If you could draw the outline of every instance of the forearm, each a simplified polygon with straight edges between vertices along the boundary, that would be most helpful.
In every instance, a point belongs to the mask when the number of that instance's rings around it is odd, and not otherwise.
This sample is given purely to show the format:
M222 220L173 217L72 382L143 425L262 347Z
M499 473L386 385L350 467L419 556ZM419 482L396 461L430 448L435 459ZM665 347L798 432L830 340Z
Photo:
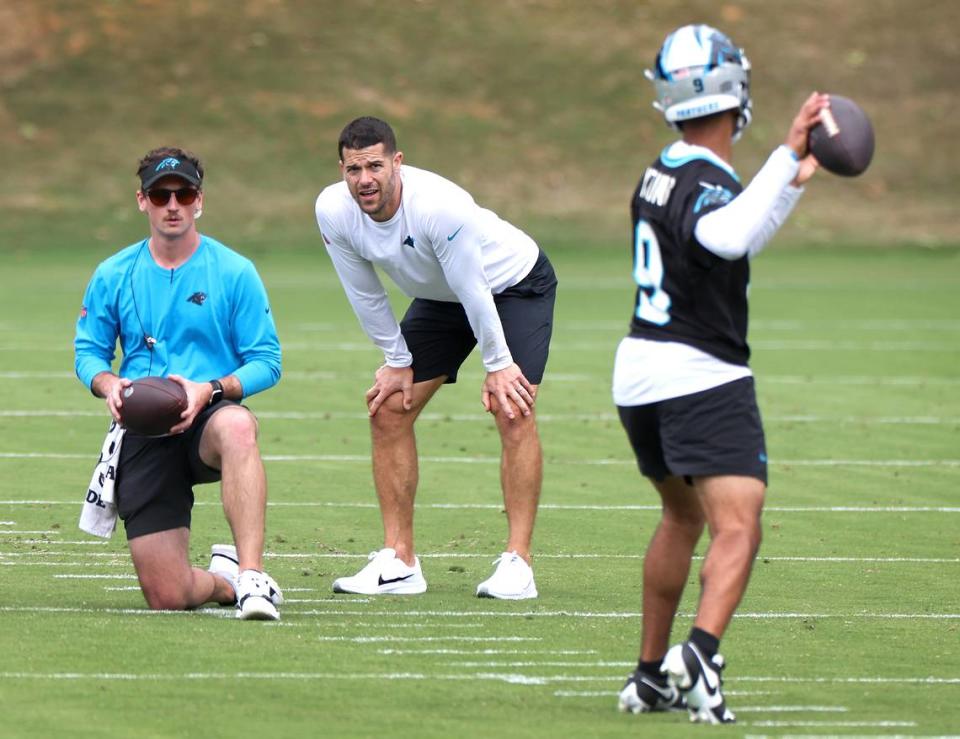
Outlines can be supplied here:
M789 215L803 191L789 184L796 175L799 164L786 147L778 147L743 192L726 205L704 216L698 221L694 234L697 240L703 247L724 259L735 260L748 254L752 256L762 250Z
M116 382L119 382L120 378L110 371L103 371L94 376L90 384L90 390L97 398L106 398L109 394Z
M473 292L462 296L462 303L470 324L478 343L484 368L488 372L500 371L514 363L506 341L501 321L492 296L489 292L483 293Z

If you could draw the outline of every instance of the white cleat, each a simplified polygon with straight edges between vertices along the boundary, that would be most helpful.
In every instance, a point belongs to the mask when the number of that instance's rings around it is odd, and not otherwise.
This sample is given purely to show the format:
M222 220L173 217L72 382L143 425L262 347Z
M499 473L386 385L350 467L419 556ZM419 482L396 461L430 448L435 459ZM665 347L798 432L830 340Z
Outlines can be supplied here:
M637 714L650 712L677 711L686 710L686 704L678 689L668 683L663 685L636 670L629 676L618 697L618 707L621 712Z
M688 641L671 647L664 659L662 668L667 674L669 683L680 691L687 704L692 722L700 722L714 724L735 723L735 716L726 706L722 691L722 683L721 672L725 666L723 658L718 654L708 660L692 642Z

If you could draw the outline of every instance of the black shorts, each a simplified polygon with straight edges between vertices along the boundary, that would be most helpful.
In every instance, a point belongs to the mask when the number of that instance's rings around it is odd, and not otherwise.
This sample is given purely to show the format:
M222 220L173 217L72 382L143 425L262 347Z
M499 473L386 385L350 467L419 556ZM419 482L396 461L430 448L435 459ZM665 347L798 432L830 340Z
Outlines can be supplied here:
M181 434L162 437L147 437L128 431L124 435L117 472L115 489L119 516L124 522L128 540L148 534L183 527L190 527L192 506L194 502L193 485L219 481L221 472L201 461L199 449L203 431L213 412L228 405L236 405L235 401L221 401L199 413L190 429Z
M552 330L557 280L552 265L542 251L530 273L515 285L494 296L494 300L502 325L506 342L513 359L530 383L537 385L541 383L547 361ZM414 383L446 375L446 383L456 383L458 370L477 343L462 304L416 298L411 303L400 325L402 333L413 358Z
M764 435L752 377L746 377L708 390L641 406L618 407L619 415L634 451L642 474L661 482L668 475L685 477L688 481L695 476L740 475L753 477L767 483L767 459Z

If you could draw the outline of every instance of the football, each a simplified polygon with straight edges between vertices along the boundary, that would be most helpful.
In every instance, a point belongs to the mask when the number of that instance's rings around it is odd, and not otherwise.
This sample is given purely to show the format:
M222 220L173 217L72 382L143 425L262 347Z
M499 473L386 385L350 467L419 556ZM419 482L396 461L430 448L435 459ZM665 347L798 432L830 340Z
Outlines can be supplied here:
M859 105L848 98L830 94L830 106L821 112L821 122L810 130L808 141L810 150L823 168L835 174L843 176L857 176L864 172L870 164L874 151L874 133L870 119Z
M182 386L168 378L152 376L136 380L122 391L121 423L126 428L135 433L147 436L163 436L169 434L170 429L181 421L180 415L187 407L187 395Z

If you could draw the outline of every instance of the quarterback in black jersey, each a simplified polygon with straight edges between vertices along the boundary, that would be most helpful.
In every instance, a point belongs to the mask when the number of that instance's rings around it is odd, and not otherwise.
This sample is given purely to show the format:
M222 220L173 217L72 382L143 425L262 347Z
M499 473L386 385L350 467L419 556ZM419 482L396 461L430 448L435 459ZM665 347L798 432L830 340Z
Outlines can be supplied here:
M719 643L745 591L761 537L760 520L767 480L767 456L749 361L747 292L751 262L788 216L818 164L807 148L807 135L829 103L828 95L814 93L802 104L785 138L746 188L731 165L733 144L751 120L748 59L726 35L706 25L689 25L669 34L647 76L655 85L658 109L682 137L665 149L642 173L631 202L633 229L633 274L637 287L629 335L620 342L615 360L613 397L642 474L649 478L662 499L662 517L645 554L641 651L637 668L628 678L619 696L620 710L634 712L687 709L695 722L729 723L735 720L722 695ZM693 627L687 639L670 647L671 630L696 545L707 526L712 537L700 573L701 591Z

